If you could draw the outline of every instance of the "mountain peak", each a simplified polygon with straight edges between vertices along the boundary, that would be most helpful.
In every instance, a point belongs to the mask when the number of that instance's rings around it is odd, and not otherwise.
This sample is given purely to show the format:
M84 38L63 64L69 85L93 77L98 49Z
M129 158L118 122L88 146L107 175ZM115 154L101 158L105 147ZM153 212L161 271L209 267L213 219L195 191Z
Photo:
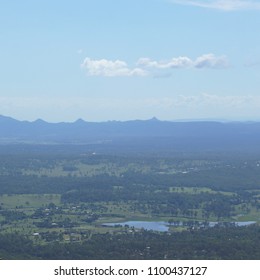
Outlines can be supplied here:
M155 117L152 118L147 121L151 121L156 122L161 121Z
M82 124L86 122L81 118L78 119L73 123L78 124Z
M39 124L43 124L47 123L47 122L39 118L40 119L38 119L33 122Z

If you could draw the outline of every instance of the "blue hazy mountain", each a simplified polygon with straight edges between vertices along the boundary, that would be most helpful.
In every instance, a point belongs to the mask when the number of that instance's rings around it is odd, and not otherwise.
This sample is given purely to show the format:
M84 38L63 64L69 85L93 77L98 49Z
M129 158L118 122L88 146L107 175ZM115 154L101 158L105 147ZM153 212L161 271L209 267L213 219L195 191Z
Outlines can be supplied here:
M88 122L81 119L71 123L66 122L54 123L49 123L39 119L33 122L25 121L21 121L5 116L0 116L0 143L4 144L15 143L52 144L105 144L129 147L136 145L151 149L164 148L186 149L190 150L203 148L203 150L212 149L260 149L260 122L227 122L205 121L181 121L177 122L165 121L161 121L155 118L148 120L115 121L99 122Z

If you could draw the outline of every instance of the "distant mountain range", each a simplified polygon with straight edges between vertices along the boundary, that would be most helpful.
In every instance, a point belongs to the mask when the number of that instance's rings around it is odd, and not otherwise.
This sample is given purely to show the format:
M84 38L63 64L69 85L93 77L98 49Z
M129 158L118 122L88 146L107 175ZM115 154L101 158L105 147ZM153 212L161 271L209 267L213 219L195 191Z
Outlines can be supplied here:
M150 147L154 149L158 148L187 149L215 149L260 149L260 122L229 122L197 121L179 122L161 121L155 118L148 120L116 121L98 122L87 122L81 119L71 123L64 122L56 123L49 123L39 119L33 122L16 120L10 117L0 116L0 144L13 144L17 143L38 144L87 144L122 145L129 147L136 144L145 148Z

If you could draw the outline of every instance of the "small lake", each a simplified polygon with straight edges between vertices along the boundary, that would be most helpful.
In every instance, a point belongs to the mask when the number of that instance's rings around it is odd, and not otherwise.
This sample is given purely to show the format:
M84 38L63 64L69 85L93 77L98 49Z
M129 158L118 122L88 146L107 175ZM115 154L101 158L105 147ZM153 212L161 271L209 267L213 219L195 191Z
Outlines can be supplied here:
M113 227L118 226L122 226L122 227L126 226L133 227L139 229L151 230L155 231L166 232L169 230L169 224L166 222L146 221L125 221L127 222L117 223L105 223L102 225L107 226Z
M152 231L167 232L169 229L169 223L162 221L125 221L127 222L115 223L105 223L101 225L111 227L121 226L123 227L126 226L133 227L137 229L154 230ZM245 226L250 225L256 223L255 221L246 221L242 222L231 222L229 223L238 226ZM208 223L209 227L213 227L217 225L219 223L217 222L210 222ZM183 223L179 223L180 227L182 224Z

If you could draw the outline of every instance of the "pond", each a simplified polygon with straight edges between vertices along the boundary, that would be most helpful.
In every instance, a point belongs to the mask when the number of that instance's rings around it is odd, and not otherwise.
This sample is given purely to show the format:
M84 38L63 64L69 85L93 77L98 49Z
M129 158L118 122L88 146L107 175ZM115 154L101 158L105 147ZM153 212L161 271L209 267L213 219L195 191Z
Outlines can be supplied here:
M124 226L133 227L137 229L154 230L152 231L166 232L169 230L169 226L170 226L168 222L160 221L125 221L127 222L113 223L105 223L101 225L111 227L121 226L124 227ZM246 221L242 222L234 222L226 223L223 225L228 225L228 224L232 225L241 226L245 226L250 225L256 223L255 221ZM217 222L210 222L208 223L209 227L213 227L220 223ZM182 223L178 223L179 227L180 226L184 225Z
M115 223L105 223L102 225L107 226L112 226L110 227L117 226L126 226L133 227L139 229L151 230L155 231L166 232L169 230L169 225L167 222L145 221L125 221L127 222Z

